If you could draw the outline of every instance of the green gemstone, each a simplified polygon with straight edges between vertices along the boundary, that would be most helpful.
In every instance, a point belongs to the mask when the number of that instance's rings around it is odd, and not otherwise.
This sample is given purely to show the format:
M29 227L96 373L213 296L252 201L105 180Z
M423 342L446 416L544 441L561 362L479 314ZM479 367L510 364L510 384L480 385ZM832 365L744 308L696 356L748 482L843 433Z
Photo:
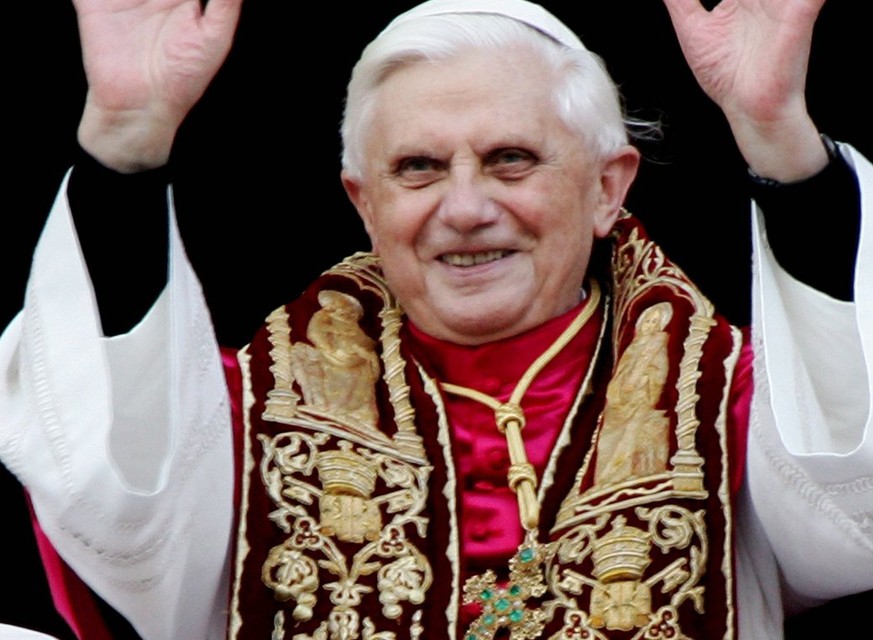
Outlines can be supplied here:
M509 590L509 594L513 596L519 596L522 592L522 588L518 585L513 585Z
M524 616L524 611L516 609L512 611L509 615L509 617L512 622L520 622Z
M465 638L465 640L478 640L477 636L474 634L468 634Z
M482 620L484 624L489 626L493 626L496 620L494 616L490 614L483 616Z
M503 612L510 608L510 602L504 598L500 598L495 604L495 609L499 612Z
M522 549L519 554L519 557L522 562L530 562L535 558L535 554L533 549L529 548Z
M488 589L486 589L481 592L480 597L481 600L486 600L486 601L491 599L493 595L492 591Z

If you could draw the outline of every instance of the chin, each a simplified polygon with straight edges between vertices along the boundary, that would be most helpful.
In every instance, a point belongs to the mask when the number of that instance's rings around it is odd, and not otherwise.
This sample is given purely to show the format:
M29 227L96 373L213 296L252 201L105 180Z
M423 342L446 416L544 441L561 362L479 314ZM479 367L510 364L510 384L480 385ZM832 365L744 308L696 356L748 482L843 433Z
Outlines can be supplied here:
M472 345L481 344L509 337L521 333L538 324L531 320L531 324L514 315L504 315L507 309L501 308L491 312L483 312L480 306L477 314L468 316L461 312L442 319L438 326L433 321L438 319L431 316L429 319L434 327L436 332L426 331L436 337L460 344Z

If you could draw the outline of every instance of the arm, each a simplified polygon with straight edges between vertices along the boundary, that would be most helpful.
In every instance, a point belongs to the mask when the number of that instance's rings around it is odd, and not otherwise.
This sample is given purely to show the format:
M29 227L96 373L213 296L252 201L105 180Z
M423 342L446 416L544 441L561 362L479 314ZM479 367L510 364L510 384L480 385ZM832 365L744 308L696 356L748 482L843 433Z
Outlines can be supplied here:
M750 169L757 175L783 182L793 182L805 179L821 171L828 162L827 153L806 107L805 84L813 27L824 0L723 0L711 11L707 11L698 0L664 0L670 15L686 60L702 88L721 109L729 122L737 144Z
M873 587L873 542L869 527L873 457L870 402L873 365L873 271L869 207L873 176L869 163L847 147L840 149L840 157L829 164L828 153L805 107L805 78L813 25L824 0L724 0L709 12L695 0L665 0L686 58L703 89L723 109L740 150L753 174L788 186L754 187L756 199L765 212L756 209L753 343L755 348L755 382L747 463L747 490L739 511L740 601L740 634L756 636L753 624L771 614L762 602L773 608L804 606ZM830 258L834 242L846 259L836 270L843 281L834 292L822 285L828 296L811 287L817 269ZM792 209L801 206L820 220L820 228L794 231ZM824 178L824 192L815 193ZM833 294L855 303L834 300Z
M219 637L227 585L225 572L232 517L233 465L228 400L219 353L201 291L171 220L169 283L143 319L128 333L110 338L103 337L87 270L73 229L66 197L62 190L36 248L24 308L0 340L0 458L28 490L41 527L64 560L97 593L131 622L145 640Z
M88 584L128 618L145 639L220 637L226 593L224 570L232 511L232 462L226 390L207 310L172 221L167 222L166 179L159 168L135 175L123 175L164 164L179 123L206 86L229 48L239 2L213 0L204 14L196 2L100 2L85 0L76 4L90 89L80 129L80 144L95 159L81 160L57 201L37 248L24 310L0 340L0 415L0 457L28 489L41 525L62 556ZM121 294L133 289L142 304L117 324L95 310L92 286L114 306ZM135 216L160 239L142 256L132 255L126 222ZM130 193L129 180L148 182L146 203ZM133 276L145 263L151 275L145 292ZM109 228L112 246L93 246ZM69 202L78 207L73 228Z
M166 283L167 228L166 189L169 179L166 165L178 127L209 84L229 51L242 0L211 0L203 10L198 0L132 2L119 0L75 0L88 88L86 102L79 128L79 142L84 151L71 178L68 194L76 229L91 274L105 334L111 335L127 331L141 318ZM133 228L137 242L122 241L106 242L104 237L125 238Z
M860 223L860 209L857 179L847 163L834 148L828 150L806 108L805 89L807 68L814 23L825 0L724 0L709 12L696 0L665 0L684 54L701 87L722 109L751 173L752 195L763 211L773 251L780 264L796 278L838 299L851 300ZM796 225L798 206L806 210L827 211L826 225ZM808 260L809 253L817 253L823 245L835 259L824 261Z

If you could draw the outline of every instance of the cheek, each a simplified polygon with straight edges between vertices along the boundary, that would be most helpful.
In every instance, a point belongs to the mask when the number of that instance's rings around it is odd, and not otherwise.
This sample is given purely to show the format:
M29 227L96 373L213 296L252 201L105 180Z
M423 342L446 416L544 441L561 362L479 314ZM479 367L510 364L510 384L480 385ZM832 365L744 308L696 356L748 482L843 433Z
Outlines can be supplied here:
M594 239L593 225L590 215L581 213L579 201L572 203L556 203L554 211L563 211L562 215L553 215L544 221L540 243L543 250L541 255L544 277L553 281L552 289L562 290L575 290L584 279Z
M393 249L412 250L422 233L428 218L429 205L426 199L416 192L410 193L405 192L400 194L392 193L383 193L381 198L374 203L372 218L373 226L372 240L380 246L383 253L389 246Z

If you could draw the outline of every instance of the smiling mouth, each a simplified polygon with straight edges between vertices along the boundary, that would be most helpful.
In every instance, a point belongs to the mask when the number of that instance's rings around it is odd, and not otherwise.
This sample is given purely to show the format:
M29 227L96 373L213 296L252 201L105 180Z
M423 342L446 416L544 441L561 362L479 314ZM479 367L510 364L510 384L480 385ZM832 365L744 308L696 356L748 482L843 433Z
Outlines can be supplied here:
M509 255L514 252L508 250L493 250L473 253L450 253L440 256L441 261L452 266L466 267L484 264L498 260Z

